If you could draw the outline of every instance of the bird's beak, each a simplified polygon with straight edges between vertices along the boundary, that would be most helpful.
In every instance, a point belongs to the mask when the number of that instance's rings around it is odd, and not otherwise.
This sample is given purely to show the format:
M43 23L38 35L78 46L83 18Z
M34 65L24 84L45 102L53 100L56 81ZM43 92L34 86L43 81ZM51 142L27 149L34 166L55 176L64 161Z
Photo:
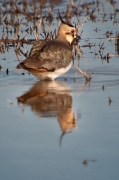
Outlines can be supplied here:
M71 42L75 45L78 44L78 43L81 38L80 36L76 34L74 37L73 42Z

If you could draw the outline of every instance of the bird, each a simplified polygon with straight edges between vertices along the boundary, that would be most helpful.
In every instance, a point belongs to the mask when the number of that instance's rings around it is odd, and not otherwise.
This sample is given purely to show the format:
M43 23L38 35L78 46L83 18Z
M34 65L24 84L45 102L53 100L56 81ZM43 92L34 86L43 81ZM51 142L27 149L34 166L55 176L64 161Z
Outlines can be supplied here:
M65 22L60 16L61 23L60 24L57 35L55 39L49 40L47 37L46 39L35 42L31 49L31 50L28 57L23 61L17 65L17 68L20 69L25 69L32 73L32 74L37 76L40 80L53 80L58 77L62 75L68 71L71 67L73 63L73 59L72 46L73 41L78 37L77 32L77 28L75 27L71 24Z

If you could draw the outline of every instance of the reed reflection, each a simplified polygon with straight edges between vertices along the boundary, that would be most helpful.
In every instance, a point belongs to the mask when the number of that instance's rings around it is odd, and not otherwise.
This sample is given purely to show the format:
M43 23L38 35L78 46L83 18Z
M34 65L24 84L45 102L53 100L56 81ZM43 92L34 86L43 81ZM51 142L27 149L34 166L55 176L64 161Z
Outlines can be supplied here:
M36 83L35 83L31 89L29 91L17 98L18 102L26 105L31 106L31 110L37 115L40 117L57 117L58 122L60 126L62 133L63 134L64 134L71 131L77 127L76 124L76 119L73 112L72 107L72 92L70 88L65 84L61 82L57 81L40 81Z

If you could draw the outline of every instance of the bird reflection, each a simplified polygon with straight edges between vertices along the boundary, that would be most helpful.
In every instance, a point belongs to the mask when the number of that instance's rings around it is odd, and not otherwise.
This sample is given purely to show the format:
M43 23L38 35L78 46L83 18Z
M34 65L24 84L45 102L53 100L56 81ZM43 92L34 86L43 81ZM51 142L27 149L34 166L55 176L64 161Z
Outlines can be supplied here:
M60 126L62 133L60 141L65 133L70 132L77 127L76 124L76 119L72 109L72 93L71 89L67 85L62 83L63 82L55 81L40 81L36 83L35 83L31 89L27 92L21 96L17 98L18 102L26 105L31 106L32 111L37 115L40 117L57 117L58 122Z

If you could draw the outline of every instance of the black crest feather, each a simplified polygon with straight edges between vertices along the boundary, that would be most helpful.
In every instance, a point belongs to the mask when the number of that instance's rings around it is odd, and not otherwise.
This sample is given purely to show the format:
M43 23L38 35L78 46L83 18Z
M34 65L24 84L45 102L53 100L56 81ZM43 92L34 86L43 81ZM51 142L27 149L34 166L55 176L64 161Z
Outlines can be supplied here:
M67 25L71 27L75 27L73 25L65 22L62 17L59 11L58 12L58 16L62 23Z

